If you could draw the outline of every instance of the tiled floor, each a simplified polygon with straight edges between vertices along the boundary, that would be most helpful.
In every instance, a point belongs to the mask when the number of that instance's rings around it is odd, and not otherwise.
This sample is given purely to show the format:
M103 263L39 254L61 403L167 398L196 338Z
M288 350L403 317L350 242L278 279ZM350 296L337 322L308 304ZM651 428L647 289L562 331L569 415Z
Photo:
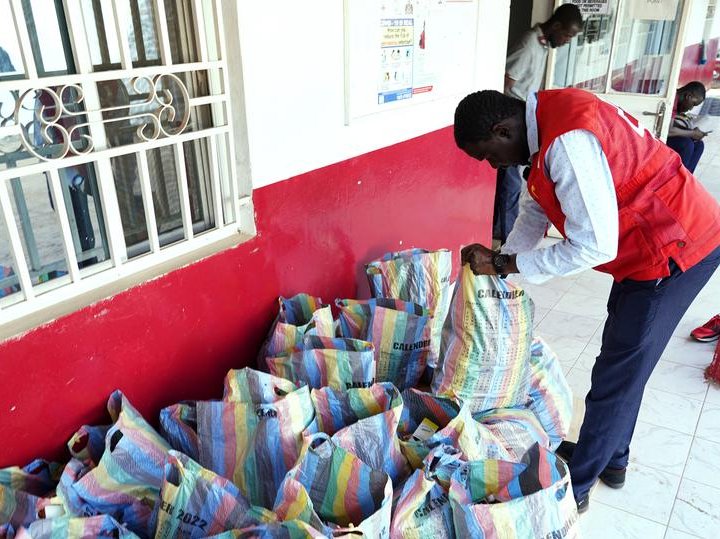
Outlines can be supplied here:
M715 343L699 343L689 339L689 331L720 311L720 269L698 297L680 323L647 386L631 449L631 461L625 487L615 491L599 483L592 493L589 511L580 518L584 539L659 539L720 538L720 387L705 383L702 370L711 362ZM561 360L575 396L583 399L590 386L590 371L599 350L600 335L605 316L605 301L612 281L609 276L591 271L570 278L556 279L539 286L525 285L536 305L536 333L544 338ZM696 174L712 194L720 201L720 117L715 132L706 139L706 148Z

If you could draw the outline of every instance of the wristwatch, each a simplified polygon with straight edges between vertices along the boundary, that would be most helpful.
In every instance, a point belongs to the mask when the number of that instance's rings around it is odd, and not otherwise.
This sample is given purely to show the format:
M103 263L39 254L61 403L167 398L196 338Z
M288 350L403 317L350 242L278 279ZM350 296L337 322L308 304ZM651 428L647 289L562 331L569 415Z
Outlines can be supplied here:
M506 254L497 253L492 256L492 264L496 272L500 278L504 279L508 276L506 272L504 273L505 268L510 262L510 256Z

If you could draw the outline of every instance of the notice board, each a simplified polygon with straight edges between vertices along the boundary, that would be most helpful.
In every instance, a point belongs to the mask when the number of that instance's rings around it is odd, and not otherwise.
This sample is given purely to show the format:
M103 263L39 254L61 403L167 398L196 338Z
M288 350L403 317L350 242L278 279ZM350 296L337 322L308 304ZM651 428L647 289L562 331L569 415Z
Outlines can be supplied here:
M464 95L473 90L474 70L478 48L478 25L479 9L478 0L344 0L345 78L346 123L358 117L439 99Z

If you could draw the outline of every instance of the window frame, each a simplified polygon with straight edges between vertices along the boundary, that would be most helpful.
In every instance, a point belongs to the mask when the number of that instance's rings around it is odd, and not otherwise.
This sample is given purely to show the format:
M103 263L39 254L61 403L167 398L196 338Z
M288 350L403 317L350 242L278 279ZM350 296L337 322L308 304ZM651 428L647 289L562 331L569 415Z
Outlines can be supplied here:
M173 64L165 12L165 0L152 0L161 64L133 67L127 33L117 31L121 60L120 69L96 71L92 63L80 1L74 0L54 0L58 10L62 9L67 23L73 66L68 66L72 74L42 76L37 71L34 59L37 52L26 25L16 25L24 65L15 68L24 72L23 78L0 78L0 90L27 90L81 83L86 93L86 111L95 147L89 155L69 155L60 159L0 170L0 216L4 221L16 272L22 291L0 298L0 340L83 307L152 278L248 240L256 234L253 208L239 38L236 31L225 32L225 27L237 28L237 5L219 0L191 0L195 14L194 34L199 62ZM109 255L107 260L82 268L78 268L67 211L57 211L69 274L33 286L17 224L12 210L10 180L44 173L48 175L54 200L64 200L58 170L83 163L94 167L101 204ZM212 70L217 73L209 95L191 98L186 107L210 104L224 107L224 124L161 138L115 147L106 144L97 84L102 81L206 70L210 82ZM147 151L162 147L173 148L180 192L184 239L161 247L152 200L152 191L147 165ZM149 253L132 258L128 256L110 159L118 155L136 155L148 233ZM206 139L210 155L214 220L214 228L197 235L189 210L188 180L185 173L183 142ZM118 27L124 29L133 18L132 10L123 8L125 0L111 0ZM223 200L221 181L223 167L229 176L229 192L234 220L227 224L222 214L228 202ZM213 14L218 60L208 59L207 11ZM30 0L8 0L15 20L24 20L23 6ZM0 127L0 134L18 134L19 126ZM224 162L218 154L218 145L224 144Z

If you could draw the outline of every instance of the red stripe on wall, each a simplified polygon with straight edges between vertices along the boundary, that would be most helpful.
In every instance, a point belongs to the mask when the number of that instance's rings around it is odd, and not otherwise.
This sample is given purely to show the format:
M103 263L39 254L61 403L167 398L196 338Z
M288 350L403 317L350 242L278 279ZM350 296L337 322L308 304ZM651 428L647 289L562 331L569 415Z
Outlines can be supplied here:
M131 289L41 327L17 339L0 343L0 467L25 463L36 457L66 459L64 445L80 425L106 423L105 402L112 391L118 387L153 424L160 408L184 399L220 398L226 370L251 365L276 312L278 296L305 291L322 297L327 303L337 297L368 297L362 264L388 251L413 247L449 248L456 252L461 244L489 241L495 173L489 166L472 161L454 146L451 128L447 128L256 190L254 194L258 233L251 241Z

